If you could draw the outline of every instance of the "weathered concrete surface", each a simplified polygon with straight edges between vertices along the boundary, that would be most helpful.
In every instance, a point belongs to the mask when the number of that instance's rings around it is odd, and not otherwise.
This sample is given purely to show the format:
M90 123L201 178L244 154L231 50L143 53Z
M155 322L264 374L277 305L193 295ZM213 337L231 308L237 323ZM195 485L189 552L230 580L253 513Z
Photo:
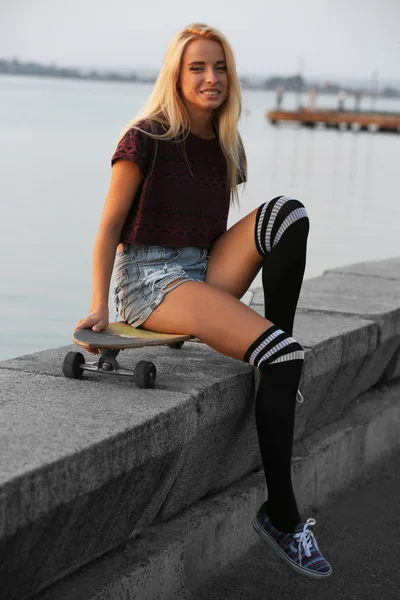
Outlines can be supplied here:
M384 376L386 381L391 381L395 379L400 378L400 348L398 348L389 363L385 371Z
M259 540L251 526L252 518L265 497L264 475L259 472L247 476L215 496L202 500L167 523L151 527L133 542L129 542L123 549L109 554L40 594L35 600L182 600L191 596L199 585L237 558ZM302 510L305 517L310 510L316 511L335 492L342 490L393 451L400 448L400 382L367 393L358 400L344 418L320 430L305 440L296 444L294 450L294 484L299 497L303 499ZM274 562L272 555L266 552L263 560Z
M14 391L2 402L0 450L2 458L0 509L1 519L0 563L1 599L27 597L59 576L72 571L122 542L133 532L153 521L179 472L181 453L195 433L197 417L195 408L188 395L150 392L146 405L133 401L128 389L121 389L118 397L106 398L99 381L86 386L72 380L67 387L62 379L30 374L28 386L18 373L5 371L0 372L1 387ZM23 392L25 396L23 404L18 401Z
M391 279L385 279L381 277L365 276L327 272L324 276L305 281L298 305L299 309L316 310L356 315L370 318L378 324L380 332L380 342L382 343L396 335L400 335L400 286L399 281Z
M126 379L89 374L80 381L65 380L61 374L62 359L69 347L1 362L0 415L0 592L1 600L27 598L57 579L87 563L154 524L170 519L208 494L221 490L259 467L260 461L253 414L253 376L251 367L220 355L202 345L186 344L180 352L161 347L126 351L121 362L129 364L141 359L154 360L158 369L157 387L153 390L138 390ZM315 430L336 420L349 409L361 393L377 383L398 376L397 359L400 347L398 281L391 273L398 263L383 266L386 277L336 273L306 282L294 334L306 348L305 368L301 388L307 402L298 406L295 440L307 439ZM350 285L356 279L360 297L357 313ZM333 280L340 281L341 297L336 296ZM168 555L162 564L170 566ZM368 290L363 294L362 281ZM373 290L379 284L374 299Z
M9 474L18 473L16 462L21 462L20 453L25 451L30 458L30 442L25 435L30 427L36 427L36 437L31 441L39 458L37 464L21 463L18 468L28 472L53 460L62 460L76 449L79 454L86 443L95 442L97 434L106 451L113 455L114 435L128 431L135 439L137 457L132 456L132 465L141 454L139 446L159 448L158 433L150 419L153 411L157 417L155 424L164 420L164 414L160 407L160 401L165 398L190 415L190 419L179 418L181 433L187 428L185 440L190 440L182 451L179 472L182 497L176 511L212 490L224 487L259 464L258 448L252 415L252 392L253 380L251 367L220 355L200 344L189 344L180 351L172 351L167 348L140 350L126 354L125 362L147 358L156 362L158 370L157 387L153 390L138 390L129 380L90 374L82 381L65 380L61 375L60 365L67 348L40 353L40 362L35 354L30 364L26 356L23 365L23 373L37 371L41 374L42 387L36 386L34 401L35 410L43 412L42 419L26 423L19 418L21 413L28 418L29 410L8 402L4 394L7 407L3 412L3 422L12 424L12 432L3 437L5 463L8 459L6 452L10 453ZM4 362L3 376L8 378L2 390L12 388L14 394L29 398L24 381L18 368L18 360ZM62 427L55 440L56 456L47 456L49 432L52 436L55 422ZM145 418L147 435L139 435L137 416ZM164 510L176 503L174 490L169 489ZM112 476L108 471L100 481L98 475L92 477L93 486L101 485ZM232 447L242 439L252 451L240 455L240 448ZM92 468L103 474L103 462L113 465L112 459L103 457L101 462ZM47 380L43 373L53 372L58 362L58 376ZM69 473L71 479L76 476L73 468ZM16 382L21 382L21 391L17 391ZM74 481L68 481L66 485L74 487ZM86 437L86 442L80 438L82 431ZM68 435L66 446L63 436Z
M153 522L165 518L162 514L178 512L210 491L226 486L259 463L256 435L252 425L253 454L240 456L238 448L230 457L238 460L225 471L224 456L234 440L224 435L225 425L243 435L242 417L248 403L253 381L251 367L218 355L212 364L202 358L211 351L191 343L185 353L185 361L177 360L178 354L170 350L156 360L160 372L157 390L140 390L130 385L128 381L99 376L77 381L43 374L43 361L38 365L40 374L17 371L14 360L11 371L4 362L0 374L2 384L0 453L2 460L0 475L1 504L0 579L4 588L4 598L28 597L35 591L118 545ZM220 435L213 441L219 423ZM250 416L245 428L250 429ZM47 362L46 352L40 356ZM181 483L175 488L177 478Z
M2 524L1 535L9 535L62 504L66 504L98 488L139 466L169 456L168 465L173 454L179 453L195 434L197 415L189 395L165 393L150 390L145 403L132 400L131 390L120 388L118 396L111 398L105 394L100 381L85 385L79 381L69 381L67 388L62 378L50 378L31 374L28 388L20 374L1 370L0 377L2 387L12 391L1 403L0 421L2 425L1 448L2 463L1 474L3 509L8 517ZM22 407L18 401L23 393L25 397ZM155 436L147 437L150 429Z
M334 273L354 274L361 276L366 275L391 280L400 281L400 257L396 257L388 259L358 263L331 269L325 272Z
M400 287L400 257L379 261L374 261L345 266L330 270L329 273L334 273L351 274L361 276L367 276L376 278L379 286L379 279L381 278L395 282L395 287L397 284L397 291ZM384 377L389 381L400 377L400 349L399 347L384 373Z

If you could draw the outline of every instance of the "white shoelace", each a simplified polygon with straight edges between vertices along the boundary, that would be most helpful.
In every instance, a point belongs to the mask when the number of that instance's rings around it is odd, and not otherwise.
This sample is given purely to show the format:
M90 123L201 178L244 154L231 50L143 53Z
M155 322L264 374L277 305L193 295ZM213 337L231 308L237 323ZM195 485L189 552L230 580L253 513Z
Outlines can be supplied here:
M302 394L298 388L297 393L297 402L301 404L302 403L304 402L304 398Z
M309 529L310 526L314 526L316 523L315 519L309 518L303 527L302 531L294 534L294 538L298 544L298 554L300 567L302 564L302 556L303 552L307 557L311 557L311 550L313 545L319 550L316 540L313 533Z

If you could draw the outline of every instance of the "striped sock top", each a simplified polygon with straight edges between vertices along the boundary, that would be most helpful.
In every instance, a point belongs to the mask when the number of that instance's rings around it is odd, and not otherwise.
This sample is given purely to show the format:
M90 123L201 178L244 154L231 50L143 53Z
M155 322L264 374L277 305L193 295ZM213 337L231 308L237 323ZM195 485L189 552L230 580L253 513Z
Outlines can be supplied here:
M258 368L263 364L267 365L279 363L292 360L304 360L304 351L301 345L294 339L277 327L273 325L260 336L248 349L244 357L244 361L249 363Z

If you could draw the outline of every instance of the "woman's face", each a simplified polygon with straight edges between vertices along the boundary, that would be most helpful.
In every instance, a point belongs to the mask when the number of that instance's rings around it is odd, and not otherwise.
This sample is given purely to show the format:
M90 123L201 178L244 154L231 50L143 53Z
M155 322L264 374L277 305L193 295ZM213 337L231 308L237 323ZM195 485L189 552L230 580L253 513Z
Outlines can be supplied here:
M186 48L183 54L180 74L178 82L182 97L189 112L192 116L200 111L207 111L211 113L222 105L228 96L229 84L224 52L220 43L213 40L199 39L191 42Z

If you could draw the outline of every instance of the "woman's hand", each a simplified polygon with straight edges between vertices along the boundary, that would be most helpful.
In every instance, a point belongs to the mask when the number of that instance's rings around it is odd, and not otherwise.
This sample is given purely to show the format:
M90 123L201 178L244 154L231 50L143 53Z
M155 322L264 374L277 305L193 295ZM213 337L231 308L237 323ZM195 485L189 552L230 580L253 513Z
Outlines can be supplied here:
M90 328L95 332L99 332L103 330L108 326L109 322L109 317L108 308L103 308L105 309L92 310L90 314L86 318L79 320L74 330L75 332L81 329ZM95 349L89 349L88 347L87 351L95 355L99 354L99 350Z
M92 310L90 314L86 318L79 320L74 330L77 331L81 329L90 328L95 332L99 332L103 330L108 326L109 322L109 315L108 308L101 309L96 309Z

